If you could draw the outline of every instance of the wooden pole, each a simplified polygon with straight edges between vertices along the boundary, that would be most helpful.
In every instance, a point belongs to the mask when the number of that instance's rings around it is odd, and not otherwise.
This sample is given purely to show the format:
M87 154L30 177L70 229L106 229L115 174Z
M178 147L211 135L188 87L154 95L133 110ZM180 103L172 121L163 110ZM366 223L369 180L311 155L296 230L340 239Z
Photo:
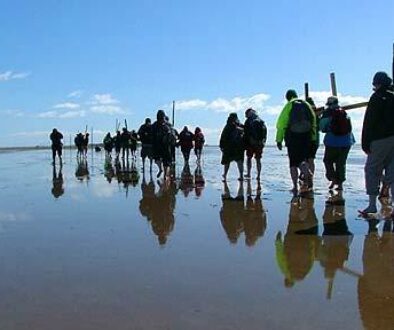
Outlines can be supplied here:
M94 150L93 141L94 143L93 136L93 126L91 129L91 143L92 155Z
M305 82L304 87L305 100L307 100L309 97L309 86L308 82Z
M173 101L172 114L172 124L174 128L175 122L175 101Z
M124 123L125 121L125 125L126 131L128 127L127 124L127 120L125 118Z
M335 73L333 72L331 73L330 74L331 88L332 94L333 96L337 96L337 89L335 77Z

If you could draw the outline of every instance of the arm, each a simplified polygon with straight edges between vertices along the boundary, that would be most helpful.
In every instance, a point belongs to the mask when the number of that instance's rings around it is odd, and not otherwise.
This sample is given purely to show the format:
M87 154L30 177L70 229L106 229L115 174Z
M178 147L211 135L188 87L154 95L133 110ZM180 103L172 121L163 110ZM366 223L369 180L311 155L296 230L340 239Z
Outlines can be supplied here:
M370 151L370 144L372 141L372 134L375 127L376 116L377 115L373 113L376 111L377 101L376 96L375 98L373 94L369 101L364 117L362 131L362 148L365 153L369 153Z
M284 138L285 134L288 124L289 121L292 104L291 102L288 102L283 109L279 117L278 118L276 126L277 130L276 137L276 142L281 144Z

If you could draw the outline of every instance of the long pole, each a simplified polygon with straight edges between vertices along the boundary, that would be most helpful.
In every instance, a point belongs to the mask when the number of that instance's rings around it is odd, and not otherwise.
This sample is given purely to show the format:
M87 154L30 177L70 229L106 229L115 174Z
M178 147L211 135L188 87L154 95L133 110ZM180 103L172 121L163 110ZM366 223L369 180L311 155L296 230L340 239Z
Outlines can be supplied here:
M332 94L333 96L337 96L337 87L335 78L335 74L333 71L331 74L330 72L331 88Z
M91 127L91 145L92 153L93 155L94 148L93 143L94 145L93 134L93 127Z
M394 42L393 44L393 52L392 67L392 78L394 81ZM394 83L393 84L394 86Z
M308 82L305 82L304 87L305 100L307 100L309 97L309 86Z
M173 101L172 114L172 124L174 128L175 122L175 101Z

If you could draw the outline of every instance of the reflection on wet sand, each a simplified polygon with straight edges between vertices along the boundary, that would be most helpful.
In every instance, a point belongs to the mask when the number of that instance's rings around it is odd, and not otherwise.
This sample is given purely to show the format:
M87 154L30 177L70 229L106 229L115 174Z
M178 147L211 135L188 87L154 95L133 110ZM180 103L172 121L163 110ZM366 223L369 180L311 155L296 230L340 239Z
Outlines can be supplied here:
M129 186L136 187L138 184L140 176L137 168L136 163L133 159L130 165L130 163L128 159L127 160L123 159L120 162L118 158L115 161L115 175L119 184L123 182L123 187L126 191L126 197L128 196L128 192Z
M53 165L53 169L52 182L53 186L51 191L53 196L56 198L58 198L64 194L64 189L63 185L64 183L62 171L62 166L59 167L59 171L57 173L57 170L56 165Z
M87 158L83 157L78 157L77 160L77 165L75 173L75 177L80 181L82 182L86 180L86 182L88 182L90 178L90 175L88 165Z
M245 234L245 244L248 246L253 246L259 238L263 236L267 226L266 219L266 214L263 207L261 199L261 188L257 190L256 196L253 198L252 194L251 194L250 181L248 183L248 194L245 205L244 188L244 183L240 181L238 185L238 190L236 196L232 198L227 182L224 182L224 190L222 196L222 207L220 213L220 217L223 228L225 231L228 239L232 244L236 244L240 235L243 233Z
M146 218L151 225L153 233L157 236L159 245L165 245L167 241L167 238L172 231L175 223L174 212L176 202L176 198L175 196L178 190L174 181L166 180L158 183L159 190L155 193L155 185L151 176L149 183L146 183L145 176L141 185L142 197L139 208L142 216Z
M316 255L319 243L318 232L318 221L315 212L313 198L307 198L301 197L293 199L290 204L289 219L286 233L283 238L280 230L277 234L275 243L276 249L276 257L278 266L284 277L284 285L291 288L297 281L301 281L308 275L312 268Z
M393 329L394 323L394 244L393 223L391 220L383 222L383 229L381 235L378 231L377 227L378 221L374 220L370 220L369 225L369 231L364 240L364 246L362 258L364 275L359 278L358 285L358 294L359 310L363 324L366 329Z
M342 192L340 192L336 195L333 195L327 200L325 210L323 216L323 223L324 229L321 242L318 253L318 259L324 270L325 277L328 281L327 298L330 299L332 295L335 273L336 275L337 270L343 271L350 275L357 274L345 267L345 263L348 259L353 235L348 229L345 211L345 201L342 196Z

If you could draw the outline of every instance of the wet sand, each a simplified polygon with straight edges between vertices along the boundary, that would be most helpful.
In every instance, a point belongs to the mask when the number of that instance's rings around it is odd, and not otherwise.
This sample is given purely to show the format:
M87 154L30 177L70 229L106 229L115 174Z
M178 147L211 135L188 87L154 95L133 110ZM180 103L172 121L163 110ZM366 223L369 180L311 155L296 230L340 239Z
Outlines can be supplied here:
M359 149L352 149L348 164L348 177L343 194L345 205L325 206L329 196L319 150L314 195L292 201L286 155L273 148L267 148L264 155L261 194L255 180L238 184L235 164L231 165L227 188L221 181L220 154L218 148L206 148L201 169L197 168L192 156L190 171L182 167L178 156L177 182L168 184L142 176L139 159L136 167L140 177L124 164L119 168L106 162L103 153L89 154L86 163L77 164L74 152L65 151L63 168L52 167L48 150L26 151L0 154L0 329L96 329L392 329L394 325L394 241L392 221L368 222L357 218L357 209L364 207L367 201L363 187L363 171L364 157Z

